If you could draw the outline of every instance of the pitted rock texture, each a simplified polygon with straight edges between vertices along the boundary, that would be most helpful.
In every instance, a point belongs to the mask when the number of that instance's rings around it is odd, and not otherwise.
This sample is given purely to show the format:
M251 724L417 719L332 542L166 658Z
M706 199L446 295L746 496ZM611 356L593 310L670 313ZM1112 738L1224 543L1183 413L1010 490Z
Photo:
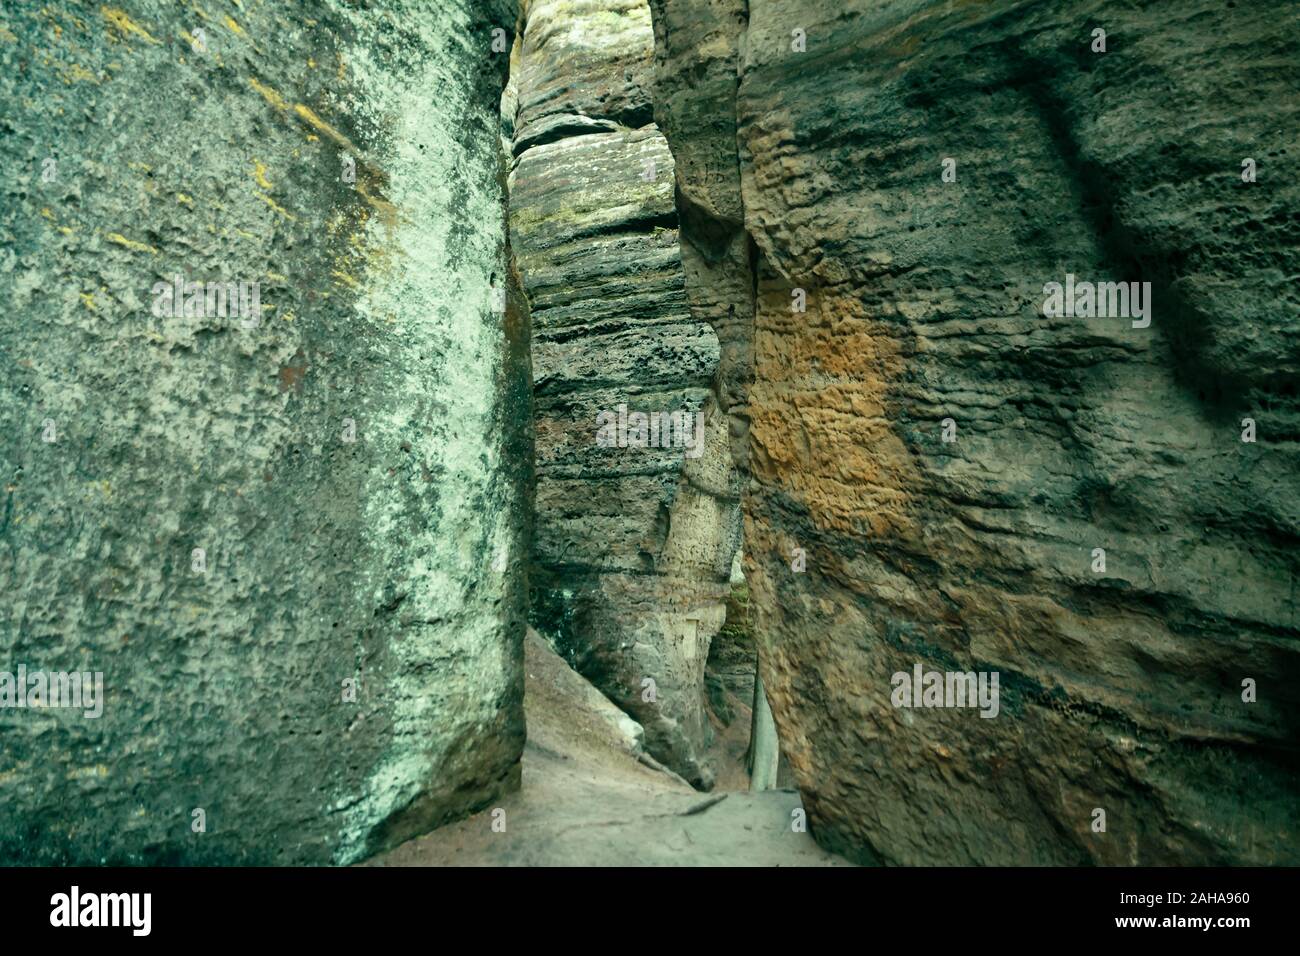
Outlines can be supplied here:
M487 805L517 782L523 741L524 509L530 411L526 317L515 294L499 312L491 289L507 278L498 106L509 53L492 53L492 29L513 30L512 5L478 0L173 4L140 0L119 6L7 4L0 16L0 154L8 174L0 188L0 470L0 670L103 671L106 702L98 720L65 710L0 709L0 861L35 863L346 863ZM261 323L245 329L243 318L157 315L154 285L184 280L260 282Z
M1298 532L1300 524L1300 293L1300 189L1294 132L1300 119L1300 9L1285 5L1146 0L1126 5L775 0L653 0L658 61L656 114L676 159L686 245L693 233L734 250L737 221L751 241L753 383L747 394L746 578L761 670L781 737L819 842L861 860L908 864L1300 863ZM923 668L1000 674L1000 713L989 720L970 709L892 707L891 675ZM1044 318L1044 286L1069 274L1088 281L1150 281L1153 306L1147 329L1124 318ZM734 271L687 274L691 302L747 305ZM1258 181L1242 182L1243 159L1256 161ZM792 311L792 290L806 290L807 312ZM1243 418L1256 422L1257 441L1242 442ZM1094 28L1106 30L1106 52L1093 52ZM955 159L956 182L942 181L946 158ZM1246 679L1257 683L1257 701L1242 701Z
M645 727L648 752L698 786L709 787L713 775L704 757L711 733L705 714L704 669L710 640L723 622L728 573L739 536L738 483L730 456L726 422L714 393L720 353L717 336L688 307L678 239L672 156L651 117L653 34L645 0L528 2L503 105L503 134L515 159L509 179L511 246L532 315L537 451L537 522L532 612L534 623L588 679ZM686 412L693 446L606 447L598 443L599 415L625 413Z

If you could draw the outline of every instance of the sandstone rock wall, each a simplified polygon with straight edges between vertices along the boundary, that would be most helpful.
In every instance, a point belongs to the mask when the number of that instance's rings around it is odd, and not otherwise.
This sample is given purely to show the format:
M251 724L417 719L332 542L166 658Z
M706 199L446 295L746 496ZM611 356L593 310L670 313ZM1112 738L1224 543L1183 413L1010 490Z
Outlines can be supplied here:
M534 623L609 697L646 727L647 750L697 785L708 786L712 775L702 756L709 738L703 682L709 642L722 623L731 560L739 537L738 486L729 451L726 420L714 392L719 360L719 340L707 323L692 315L685 294L671 155L651 116L653 34L646 0L534 0L528 4L503 107L504 133L514 157L509 183L512 249L532 313L537 446L537 531L533 607ZM691 418L690 440L701 439L693 449L651 440L651 447L606 447L597 442L600 413L635 413L686 412Z
M509 53L492 54L493 28L513 32L512 4L474 0L175 4L137 0L119 5L5 4L0 21L0 152L5 170L0 206L0 670L103 672L103 714L0 707L0 860L49 863L345 863L485 805L517 781L522 739L524 497L530 413L526 317L516 294L497 312L492 290L508 276L497 111ZM183 280L259 282L260 322L196 307L162 315L154 284Z
M1300 14L1294 6L1173 0L1110 3L746 0L652 0L657 48L656 115L676 160L684 247L700 254L687 273L689 299L736 357L723 388L749 469L744 552L763 679L817 839L858 859L898 863L1297 863L1298 790L1300 448L1297 127L1300 111ZM922 668L1000 674L1000 713L986 720L970 709L893 707L891 676ZM1079 280L1151 282L1150 326L1119 318L1043 317L1044 284ZM1243 160L1253 159L1258 181L1243 182ZM793 290L805 290L806 312L793 311ZM1244 418L1255 422L1256 441L1243 442Z

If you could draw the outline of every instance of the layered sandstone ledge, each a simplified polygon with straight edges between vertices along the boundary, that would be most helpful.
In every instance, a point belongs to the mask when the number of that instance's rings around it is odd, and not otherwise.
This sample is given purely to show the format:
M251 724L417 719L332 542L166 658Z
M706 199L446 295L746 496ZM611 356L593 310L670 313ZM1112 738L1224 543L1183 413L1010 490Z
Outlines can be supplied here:
M702 755L711 734L705 714L704 667L711 638L722 624L731 559L739 538L738 486L730 459L725 420L713 391L719 360L718 340L709 324L692 315L685 293L671 153L652 119L650 96L654 37L645 0L533 1L526 8L502 113L514 161L509 180L512 253L531 307L537 446L537 532L533 586L533 620L579 670L645 727L647 750L698 786L708 786L713 775ZM659 415L676 413L687 435L656 428Z

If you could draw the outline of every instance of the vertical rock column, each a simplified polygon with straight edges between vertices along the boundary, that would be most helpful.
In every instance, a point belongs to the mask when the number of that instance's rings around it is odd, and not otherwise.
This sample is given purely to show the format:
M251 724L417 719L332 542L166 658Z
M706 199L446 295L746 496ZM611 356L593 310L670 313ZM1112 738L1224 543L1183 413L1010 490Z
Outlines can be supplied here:
M726 420L714 391L719 359L718 339L708 324L692 316L685 294L671 155L653 120L649 94L653 48L651 18L645 0L602 0L598 2L529 2L503 113L515 160L509 182L512 249L532 311L537 444L537 536L533 620L602 691L645 726L647 750L697 785L708 786L713 775L701 757L711 734L704 711L704 668L710 640L723 622L727 582L739 532L736 479L729 452ZM691 448L659 436L621 430L626 417L683 412ZM614 446L599 440L603 421Z
M744 554L763 682L815 836L825 845L863 859L905 864L1254 863L1297 862L1298 565L1300 448L1295 151L1298 16L1294 7L1146 0L1130 5L768 0L655 2L660 119L677 161L681 195L707 235L723 238L739 216L752 243L754 307ZM1078 281L1149 283L1148 315L1044 315L1045 285ZM893 691L919 667L925 672L999 675L998 708L901 705ZM747 302L731 278L687 272L691 300Z
M507 68L512 5L475 0L170 4L140 0L119 6L8 5L0 16L0 151L7 174L0 190L0 738L0 860L49 863L345 863L488 804L517 781L522 739L523 564L530 413L526 326L513 295L493 301L507 274L497 107ZM18 708L6 677L21 669L102 673L102 715L51 706ZM243 285L242 310L189 282Z

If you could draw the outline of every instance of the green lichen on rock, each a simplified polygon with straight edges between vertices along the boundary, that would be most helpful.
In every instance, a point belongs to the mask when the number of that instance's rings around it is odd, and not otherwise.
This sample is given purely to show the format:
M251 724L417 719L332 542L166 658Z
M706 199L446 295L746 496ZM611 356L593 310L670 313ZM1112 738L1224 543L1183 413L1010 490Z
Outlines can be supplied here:
M173 4L142 2L64 11L33 3L5 7L0 44L0 152L9 171L0 208L0 466L4 483L0 523L0 668L104 671L106 706L99 721L60 711L0 710L0 859L25 862L226 863L347 862L484 805L516 780L523 739L521 562L530 411L525 345L513 294L504 312L493 308L493 287L508 284L496 109L508 62L492 50L493 28L512 29L512 5L453 2ZM155 284L184 280L259 282L262 313L255 327L235 316L156 315ZM192 832L192 810L205 810L206 833ZM356 680L356 703L344 701L343 681Z

